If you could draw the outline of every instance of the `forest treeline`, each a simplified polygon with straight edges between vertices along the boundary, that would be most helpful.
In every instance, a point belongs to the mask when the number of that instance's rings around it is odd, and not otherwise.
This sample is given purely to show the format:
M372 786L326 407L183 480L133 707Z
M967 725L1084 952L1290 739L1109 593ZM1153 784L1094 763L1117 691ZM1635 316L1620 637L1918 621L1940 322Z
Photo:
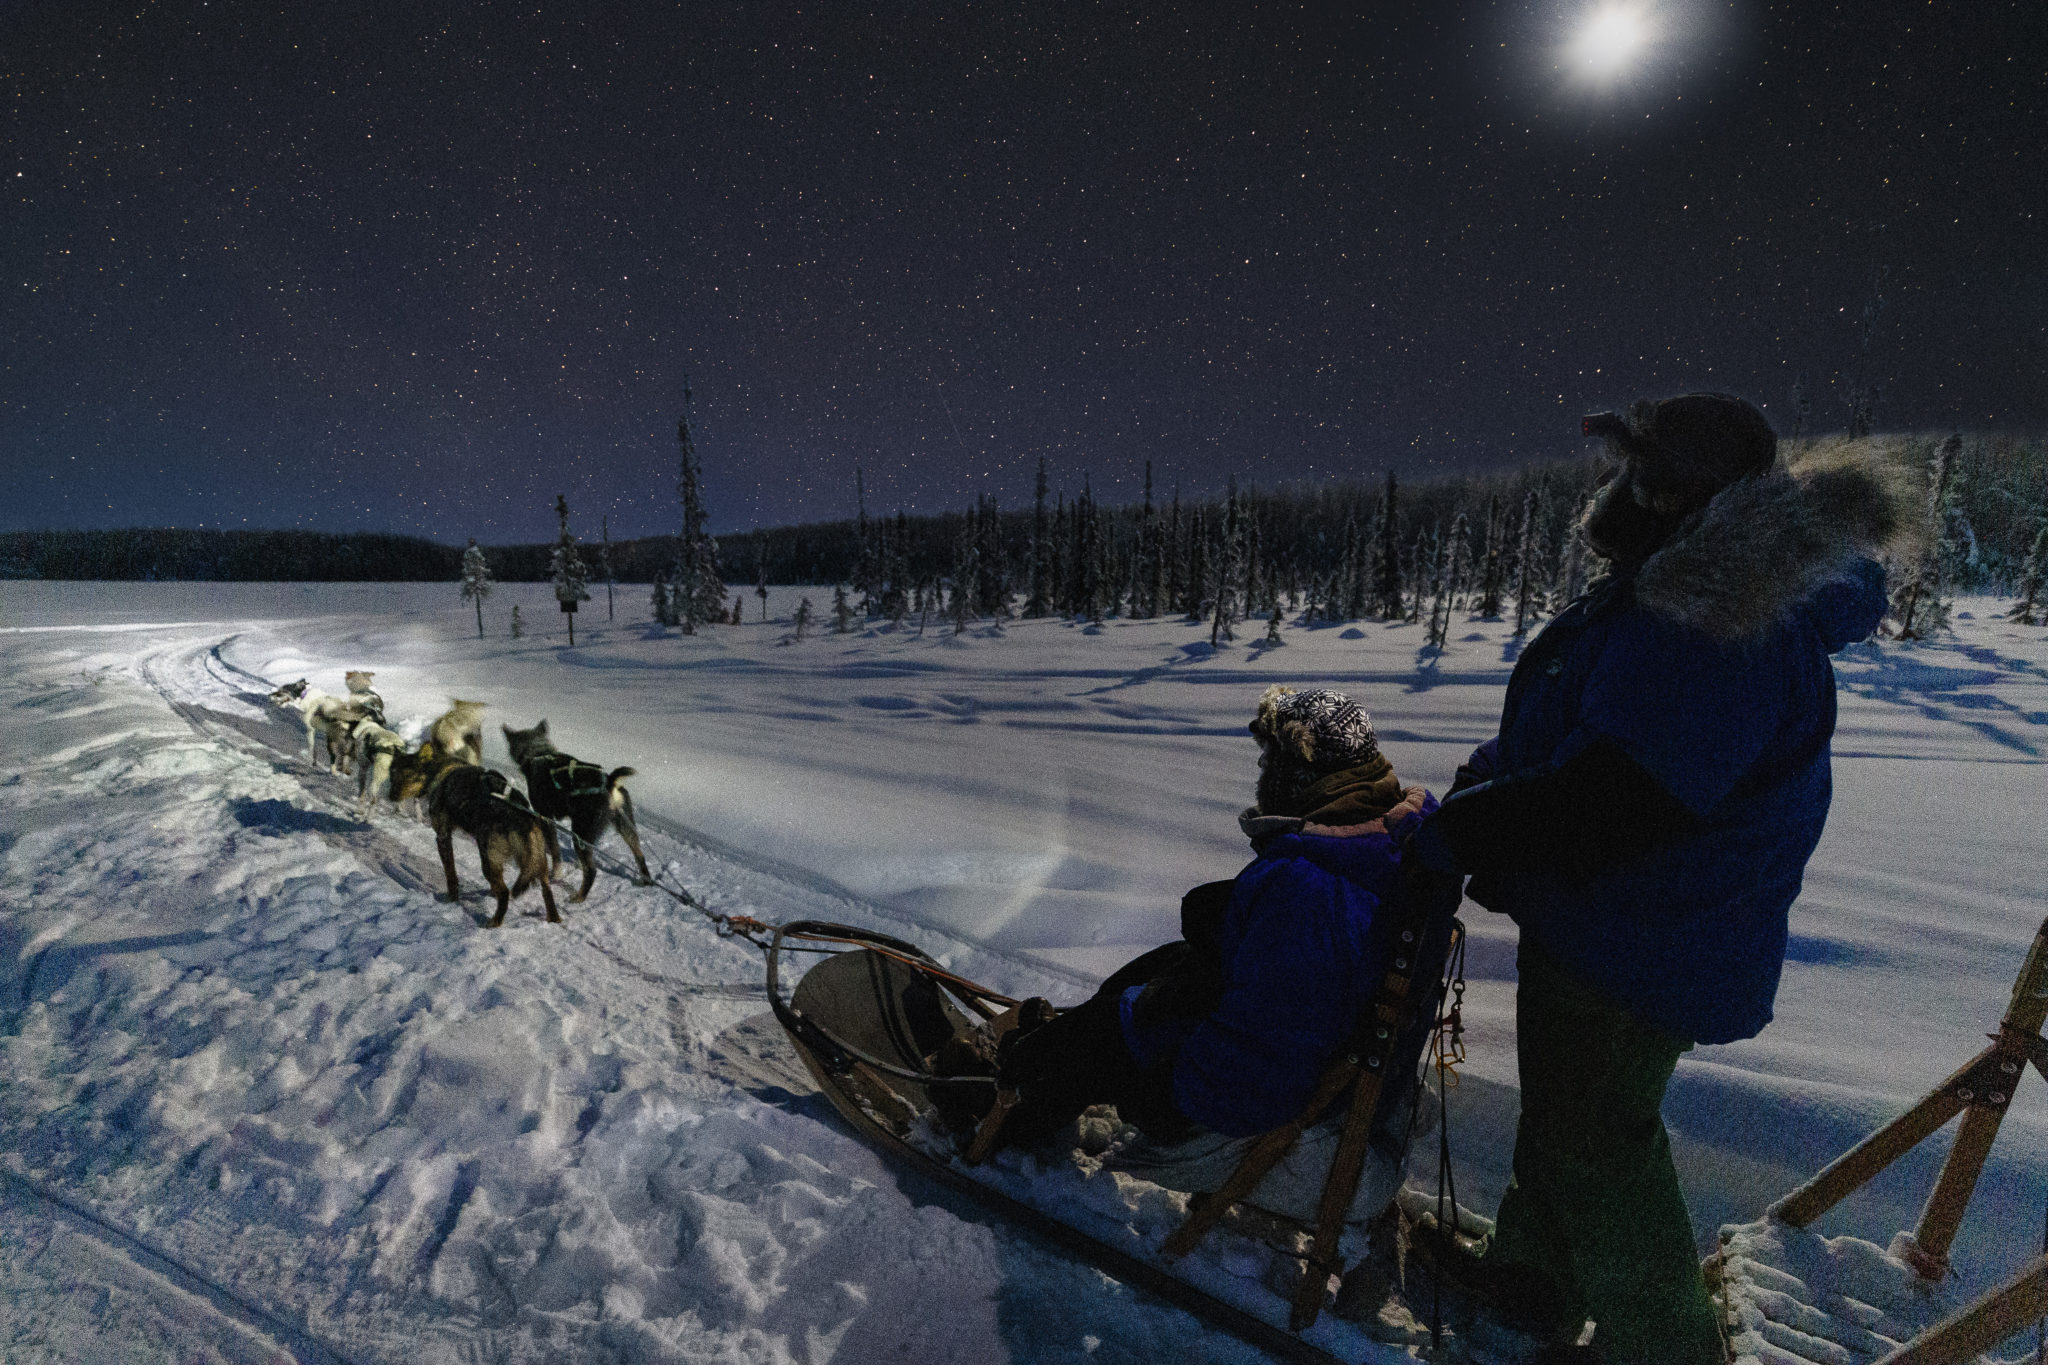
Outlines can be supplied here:
M1233 617L1263 615L1283 597L1334 618L1395 614L1394 594L1414 594L1433 574L1526 577L1552 596L1572 587L1579 553L1570 529L1597 479L1598 461L1584 459L1403 483L1384 476L1269 488L1234 487L1220 497L1192 498L1150 488L1142 501L1113 506L1098 502L1084 475L1078 489L1054 487L1060 471L1041 466L1038 496L1027 506L1004 508L987 498L957 512L914 516L856 507L848 519L716 536L716 561L727 584L844 584L871 616L925 608L943 588L948 609L958 583L970 609L1015 596L1027 614L1122 615L1213 614L1220 585L1229 583ZM244 581L456 581L464 549L417 537L290 531L133 529L0 533L0 577L64 579ZM1954 456L1944 499L1955 546L1949 580L1958 590L2012 590L2048 517L2048 444L2036 436L1996 433L1964 436ZM603 543L587 535L580 539L596 578L644 584L674 573L680 539L672 534ZM492 576L500 581L547 581L555 544L483 546ZM1897 437L1931 470L1940 437Z

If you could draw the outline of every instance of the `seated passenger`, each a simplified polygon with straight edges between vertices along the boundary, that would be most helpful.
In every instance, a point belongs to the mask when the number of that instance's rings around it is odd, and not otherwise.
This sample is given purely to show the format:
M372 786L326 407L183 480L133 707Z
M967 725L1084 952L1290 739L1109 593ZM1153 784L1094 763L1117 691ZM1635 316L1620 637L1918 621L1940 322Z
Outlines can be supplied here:
M1416 820L1437 805L1421 787L1403 788L1360 707L1339 692L1269 687L1249 728L1261 748L1256 804L1239 817L1256 855L1233 881L1199 886L1182 901L1183 940L1148 952L1110 976L1090 1001L1004 1039L998 1075L1020 1097L1003 1130L1011 1143L1042 1142L1093 1104L1110 1104L1146 1138L1111 1156L1111 1163L1176 1189L1213 1190L1227 1177L1252 1138L1301 1116L1325 1068L1358 1029L1397 949L1391 923L1406 894L1428 894L1439 901L1421 927L1417 979L1428 982L1441 963L1457 898L1454 883L1403 878L1401 844ZM1370 1217L1390 1200L1397 1186L1415 1065L1430 1022L1423 1017L1404 1033L1375 1127L1374 1156L1353 1207L1355 1217ZM1258 1188L1251 1202L1288 1217L1311 1218L1342 1115L1341 1103Z

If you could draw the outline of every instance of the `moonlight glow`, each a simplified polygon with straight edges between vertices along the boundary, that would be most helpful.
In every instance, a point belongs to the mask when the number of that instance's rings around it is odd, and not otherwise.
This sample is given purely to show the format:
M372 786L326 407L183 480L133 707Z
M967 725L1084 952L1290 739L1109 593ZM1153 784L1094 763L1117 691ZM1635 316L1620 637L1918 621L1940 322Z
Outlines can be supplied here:
M1642 14L1633 8L1609 7L1594 11L1570 46L1573 62L1583 73L1598 78L1611 78L1620 74L1641 54L1651 36L1650 27Z

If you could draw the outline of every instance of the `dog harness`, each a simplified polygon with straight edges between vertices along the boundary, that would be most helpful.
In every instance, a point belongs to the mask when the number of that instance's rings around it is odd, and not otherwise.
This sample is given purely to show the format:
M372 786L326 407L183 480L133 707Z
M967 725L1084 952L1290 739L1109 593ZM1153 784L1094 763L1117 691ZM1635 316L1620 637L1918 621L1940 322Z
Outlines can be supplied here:
M602 795L607 791L606 772L600 766L576 759L566 754L557 753L538 758L537 765L546 776L549 787L557 794L568 797Z

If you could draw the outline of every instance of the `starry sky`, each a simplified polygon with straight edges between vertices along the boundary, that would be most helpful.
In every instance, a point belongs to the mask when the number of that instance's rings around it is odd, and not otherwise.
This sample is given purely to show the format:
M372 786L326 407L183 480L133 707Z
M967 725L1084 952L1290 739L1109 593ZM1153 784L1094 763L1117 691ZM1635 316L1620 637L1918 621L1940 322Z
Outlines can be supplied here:
M1819 427L1840 427L1849 380L1872 379L1881 426L2026 426L2048 422L2048 7L2035 0L1628 0L1640 46L1607 68L1576 43L1611 2L1323 5L444 3L12 0L0 12L0 195L0 465L0 529L157 525L384 530L490 542L551 539L559 490L584 534L646 535L675 529L675 424L688 382L714 531L850 516L858 467L873 511L957 509L983 493L1024 506L1041 455L1058 487L1134 502L1149 459L1162 494L1396 471L1411 478L1579 453L1576 417L1644 394L1727 387L1763 403L1783 432L1803 373Z

